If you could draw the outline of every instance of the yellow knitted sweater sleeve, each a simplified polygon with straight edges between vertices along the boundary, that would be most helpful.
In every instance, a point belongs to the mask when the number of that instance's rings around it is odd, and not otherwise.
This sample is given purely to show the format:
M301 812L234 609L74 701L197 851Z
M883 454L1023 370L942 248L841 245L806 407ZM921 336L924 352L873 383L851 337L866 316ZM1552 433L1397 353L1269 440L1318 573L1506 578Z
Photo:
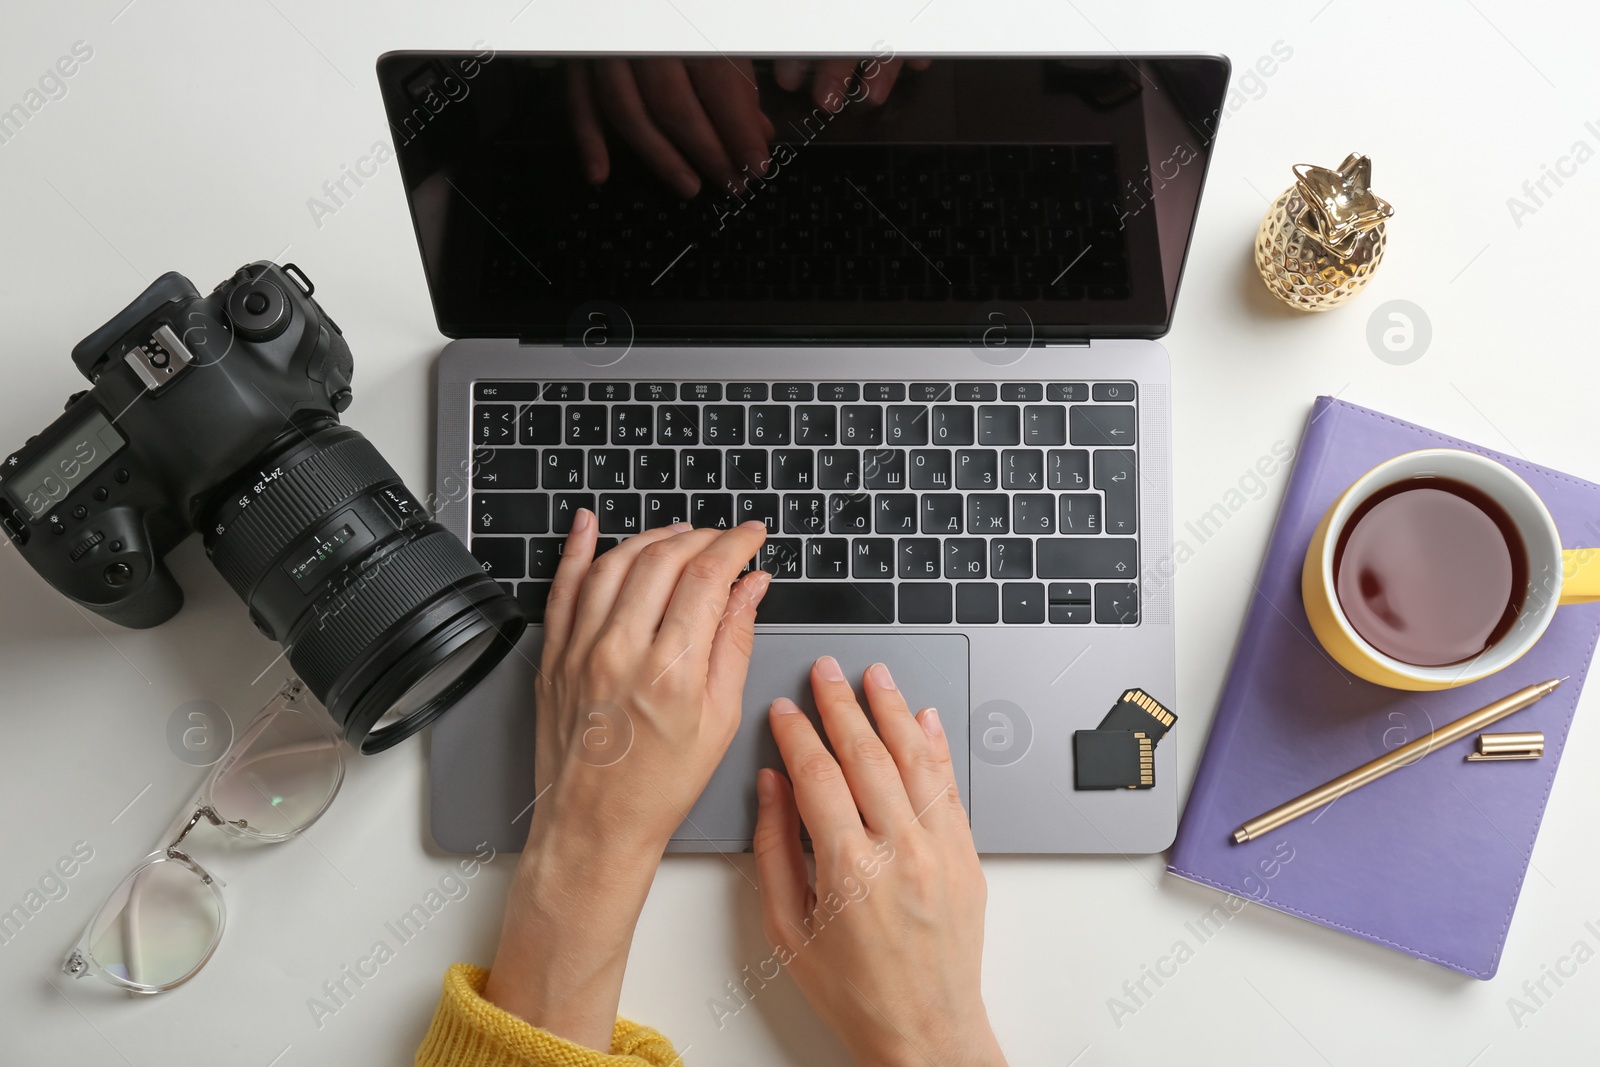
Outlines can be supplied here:
M482 998L490 971L467 964L456 964L447 971L440 1000L429 1031L415 1057L416 1067L647 1067L681 1067L681 1061L670 1042L655 1030L619 1017L614 1027L610 1054L583 1047L528 1023Z

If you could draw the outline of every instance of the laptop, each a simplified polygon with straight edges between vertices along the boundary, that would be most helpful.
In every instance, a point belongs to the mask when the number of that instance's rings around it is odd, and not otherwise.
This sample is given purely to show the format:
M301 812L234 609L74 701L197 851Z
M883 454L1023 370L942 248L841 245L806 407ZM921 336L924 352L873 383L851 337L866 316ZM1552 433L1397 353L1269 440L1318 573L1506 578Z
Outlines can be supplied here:
M874 660L886 662L912 705L941 709L977 846L985 853L1147 853L1165 849L1176 832L1184 716L1175 701L1169 358L1156 339L1168 330L1226 89L1229 63L1222 56L1092 55L943 56L904 65L891 57L519 54L390 52L377 69L438 326L450 339L437 366L437 515L520 601L532 624L518 651L431 729L430 829L444 850L520 849L535 796L533 679L549 582L576 509L596 510L605 548L636 532L681 520L715 528L759 518L770 533L753 565L775 575L760 610L740 729L724 761L672 840L675 851L738 851L751 846L756 768L781 765L765 719L770 700L786 694L815 716L806 679L813 659L831 653L855 679ZM1077 789L1074 732L1094 729L1131 688L1180 714L1139 772L1115 788Z

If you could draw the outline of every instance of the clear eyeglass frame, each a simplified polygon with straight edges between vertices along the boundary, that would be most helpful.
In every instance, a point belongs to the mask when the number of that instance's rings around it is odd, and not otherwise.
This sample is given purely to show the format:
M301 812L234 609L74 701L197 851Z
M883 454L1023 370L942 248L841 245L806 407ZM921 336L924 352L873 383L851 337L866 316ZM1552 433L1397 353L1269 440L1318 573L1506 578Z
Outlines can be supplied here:
M255 717L209 773L192 804L175 819L157 846L111 893L62 962L62 972L77 978L93 975L131 993L155 995L191 980L209 961L220 942L226 919L222 880L189 855L186 839L203 820L235 838L263 844L282 843L299 835L325 813L341 786L345 770L344 745L329 716L298 678L291 678Z

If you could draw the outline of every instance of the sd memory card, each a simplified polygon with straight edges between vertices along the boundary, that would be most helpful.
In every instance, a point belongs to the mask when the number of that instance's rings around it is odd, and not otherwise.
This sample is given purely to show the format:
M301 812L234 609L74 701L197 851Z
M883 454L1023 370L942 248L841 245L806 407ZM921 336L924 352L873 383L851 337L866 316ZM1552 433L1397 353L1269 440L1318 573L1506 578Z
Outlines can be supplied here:
M1138 731L1096 729L1075 731L1074 736L1075 788L1079 790L1127 789L1146 789L1154 786L1153 752L1154 744L1148 735Z

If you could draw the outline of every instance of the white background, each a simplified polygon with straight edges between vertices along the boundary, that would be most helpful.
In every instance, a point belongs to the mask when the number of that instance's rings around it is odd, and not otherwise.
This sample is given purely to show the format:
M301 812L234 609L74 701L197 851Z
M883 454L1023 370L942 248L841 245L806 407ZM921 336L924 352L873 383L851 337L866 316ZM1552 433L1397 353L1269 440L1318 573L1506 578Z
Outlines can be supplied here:
M337 4L312 0L116 0L50 5L6 0L0 24L0 109L18 102L78 40L94 55L0 152L0 452L17 447L81 387L68 350L165 270L186 272L203 291L245 261L271 256L303 265L357 356L356 402L348 414L419 492L432 488L431 366L443 342L433 323L397 173L391 164L318 227L306 202L387 136L372 63L392 48L858 49L886 40L900 53L1001 49L1222 51L1234 59L1235 80L1168 349L1174 361L1178 523L1203 515L1278 441L1295 442L1312 397L1326 392L1599 481L1594 406L1600 387L1592 311L1600 242L1600 161L1589 161L1517 226L1506 201L1581 140L1600 149L1594 9L1496 0L1285 0L1217 5L932 0L784 5L698 1ZM242 726L283 672L275 656L192 541L172 558L189 606L162 628L134 633L88 618L46 587L8 547L0 554L0 909L11 907L79 840L95 857L0 953L0 1062L283 1065L410 1062L450 961L489 962L513 857L499 857L319 1029L306 1003L454 866L426 837L423 743L353 763L338 803L300 842L230 855L212 831L198 851L229 883L230 925L218 956L187 988L140 1000L55 974L56 962L107 891L148 848L203 775L170 752L164 731L172 710L193 699L217 701ZM990 1013L1014 1064L1562 1064L1594 1061L1600 918L1600 850L1594 848L1600 739L1593 692L1582 701L1497 980L1481 983L1274 912L1249 907L1203 945L1186 929L1221 897L1163 874L1162 857L992 859L984 985ZM668 859L641 920L623 1010L665 1030L697 1065L844 1063L843 1053L784 978L719 1031L706 1001L764 955L748 857ZM1371 154L1376 190L1397 205L1388 260L1358 302L1322 317L1280 311L1254 277L1248 258L1258 219L1300 161L1334 165L1350 150ZM1281 474L1179 569L1181 772L1189 782L1285 479ZM1410 366L1380 362L1365 341L1368 316L1390 298L1415 302L1432 321L1432 347ZM1195 952L1135 1013L1115 1022L1107 1002L1183 938ZM1587 961L1517 1024L1507 1002L1582 941ZM1275 48L1291 57L1242 81Z

